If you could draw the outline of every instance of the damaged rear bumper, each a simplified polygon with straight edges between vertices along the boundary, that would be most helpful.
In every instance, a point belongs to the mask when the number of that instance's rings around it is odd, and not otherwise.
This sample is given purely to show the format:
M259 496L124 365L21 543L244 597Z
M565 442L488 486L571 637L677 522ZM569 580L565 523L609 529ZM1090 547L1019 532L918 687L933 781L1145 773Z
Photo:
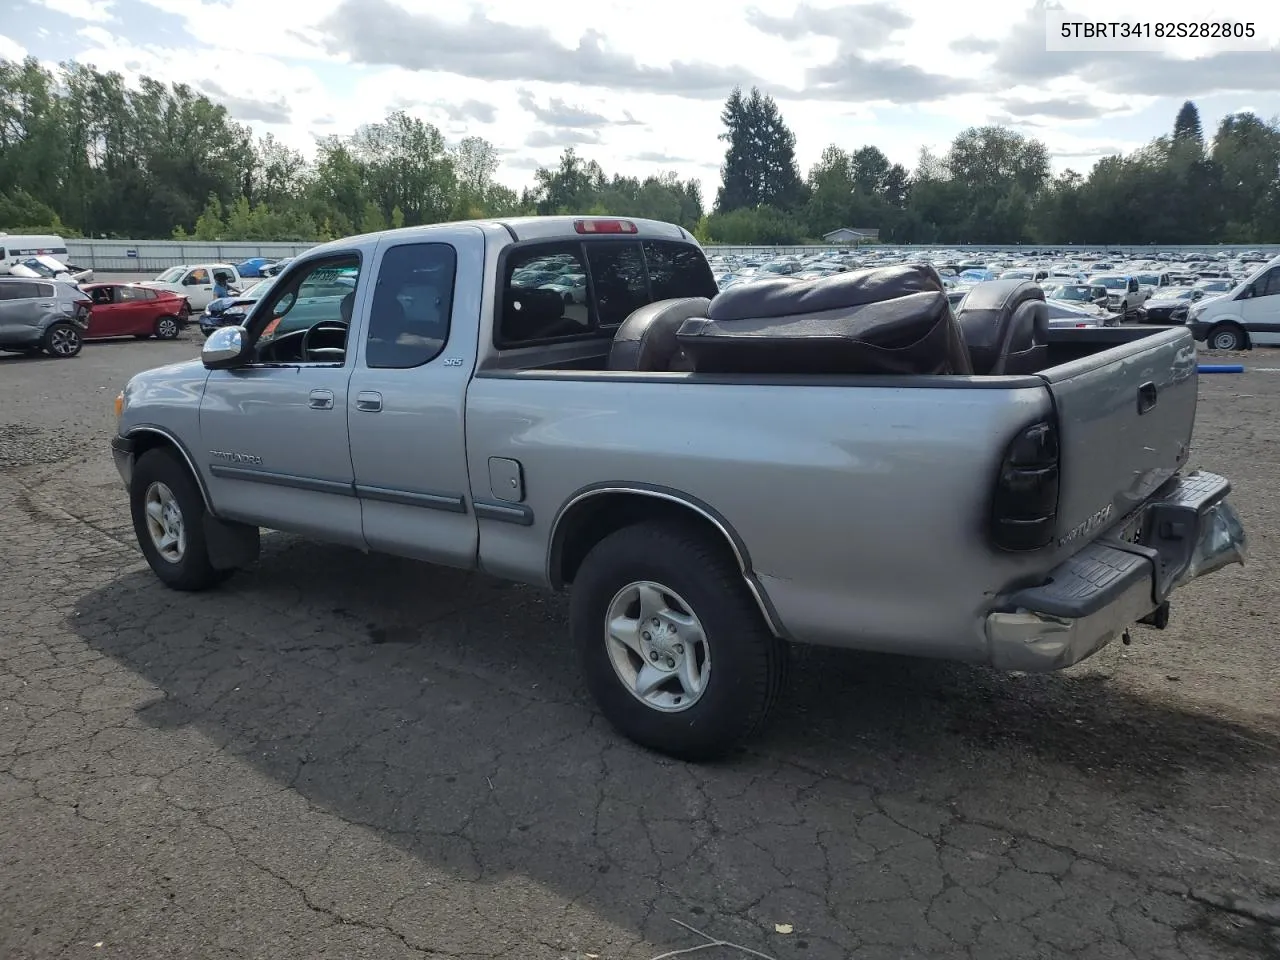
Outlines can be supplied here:
M1226 500L1231 483L1219 475L1197 472L1171 480L1170 488L1151 500L1117 529L1086 547L1051 572L1044 584L1010 593L986 619L985 628L991 662L1001 669L1045 673L1075 664L1105 646L1135 623L1161 610L1174 589L1232 563L1245 562L1248 540L1237 513ZM1120 530L1133 531L1133 539L1120 539Z

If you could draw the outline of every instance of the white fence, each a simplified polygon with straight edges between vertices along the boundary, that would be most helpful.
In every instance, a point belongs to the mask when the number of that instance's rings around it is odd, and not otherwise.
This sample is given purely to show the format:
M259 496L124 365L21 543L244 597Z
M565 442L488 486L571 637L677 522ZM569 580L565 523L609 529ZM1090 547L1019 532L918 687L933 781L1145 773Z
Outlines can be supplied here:
M273 242L269 243L241 242L210 243L191 241L156 241L67 239L68 258L72 263L99 271L158 272L172 266L188 263L226 262L235 264L254 257L282 258L296 255L312 247L314 243Z
M254 257L280 258L298 255L316 244L309 243L267 242L223 242L75 239L67 241L68 259L74 264L92 268L97 271L157 272L174 265L203 262L227 262L235 264ZM1269 257L1280 254L1280 244L1258 245L1122 246L1101 248L1096 245L1053 245L1042 248L1058 250L1068 257L1073 252L1105 251L1113 255L1150 255L1157 252L1204 252L1210 249L1227 253L1259 250ZM757 246L738 246L707 244L706 251L740 255L756 254L770 256L813 253L837 249L835 245ZM967 254L975 257L996 252L1017 256L1027 251L1042 249L1032 245L977 245L961 247ZM944 245L889 245L896 249L917 250L935 250Z

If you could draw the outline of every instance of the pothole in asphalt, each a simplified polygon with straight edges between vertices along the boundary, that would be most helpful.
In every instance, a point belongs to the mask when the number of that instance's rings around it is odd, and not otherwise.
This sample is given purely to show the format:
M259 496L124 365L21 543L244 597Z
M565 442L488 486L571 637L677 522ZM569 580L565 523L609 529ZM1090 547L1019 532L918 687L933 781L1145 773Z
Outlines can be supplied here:
M52 463L65 459L75 453L79 440L70 430L41 428L23 424L0 424L0 469Z

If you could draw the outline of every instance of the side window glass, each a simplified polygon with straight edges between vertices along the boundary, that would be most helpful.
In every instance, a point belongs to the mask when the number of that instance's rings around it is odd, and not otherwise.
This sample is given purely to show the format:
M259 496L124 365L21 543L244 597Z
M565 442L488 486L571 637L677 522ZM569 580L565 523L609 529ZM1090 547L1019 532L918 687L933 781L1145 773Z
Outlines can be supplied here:
M143 299L150 300L154 300L158 298L154 290L147 288L138 288L138 291L141 295Z
M210 283L207 270L201 269L192 270L184 282L188 285L202 285Z
M586 244L587 256L599 326L617 326L633 311L653 300L649 293L643 254L639 242L621 242L600 241Z
M340 363L344 362L360 267L358 257L350 255L321 260L307 265L290 277L287 284L274 286L260 308L254 310L255 355L260 362L307 363Z
M135 302L145 298L141 293L139 288L125 287L119 287L119 298L121 302Z
M1280 268L1273 268L1255 284L1256 296L1275 296L1280 295Z
M696 248L686 244L667 241L646 241L643 246L653 301L687 297L714 297L718 291L718 287L704 255Z
M578 242L565 242L534 245L513 251L506 261L502 283L501 313L498 334L499 346L506 346L581 334L591 330L592 322L589 298L577 293L580 277L582 289L586 288L586 269Z
M384 253L375 285L370 313L366 360L368 367L402 369L423 365L439 355L448 340L456 266L456 251L448 243L417 243L392 247Z

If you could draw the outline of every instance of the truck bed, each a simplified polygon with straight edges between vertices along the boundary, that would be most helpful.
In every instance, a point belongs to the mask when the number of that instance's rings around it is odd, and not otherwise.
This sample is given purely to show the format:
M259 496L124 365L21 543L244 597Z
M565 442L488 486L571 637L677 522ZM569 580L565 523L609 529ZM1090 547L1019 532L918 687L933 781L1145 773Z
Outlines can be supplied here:
M717 507L750 548L758 579L793 637L816 642L847 643L850 621L867 626L859 645L922 653L967 648L974 659L983 658L981 615L990 598L1017 585L1030 585L1130 513L1184 465L1194 421L1196 386L1195 345L1186 329L1124 327L1053 330L1047 369L1020 376L826 376L616 372L590 368L591 356L540 358L547 366L479 369L468 394L468 451L476 451L471 476L487 476L488 464L478 451L520 460L528 474L544 480L529 502L534 518L556 510L590 484L627 482L674 490ZM1012 441L1035 422L1055 423L1060 489L1043 546L1021 553L992 549L989 531L993 490ZM482 524L481 561L494 572L524 579L542 559L539 543L508 524ZM931 548L947 551L930 562L928 583L914 583L907 575ZM955 623L969 620L975 631L966 639L954 635ZM1154 409L1139 410L1142 389L1158 396Z
M489 368L490 372L502 371L536 373L569 372L591 372L608 373L610 378L640 378L694 379L708 382L757 381L759 376L690 373L686 372L658 373L613 373L608 371L608 357L611 341L605 338L598 341L543 345L510 352ZM1048 346L1048 358L1041 372L1141 339L1180 328L1154 325L1126 325L1115 327L1063 328L1050 329L1045 336ZM838 377L777 374L766 378L770 380L784 377L797 384L817 381L856 386L869 380L881 383L888 379L910 380L914 386L956 386L948 381L985 379L1014 380L1010 377L933 377L891 378L858 376Z

